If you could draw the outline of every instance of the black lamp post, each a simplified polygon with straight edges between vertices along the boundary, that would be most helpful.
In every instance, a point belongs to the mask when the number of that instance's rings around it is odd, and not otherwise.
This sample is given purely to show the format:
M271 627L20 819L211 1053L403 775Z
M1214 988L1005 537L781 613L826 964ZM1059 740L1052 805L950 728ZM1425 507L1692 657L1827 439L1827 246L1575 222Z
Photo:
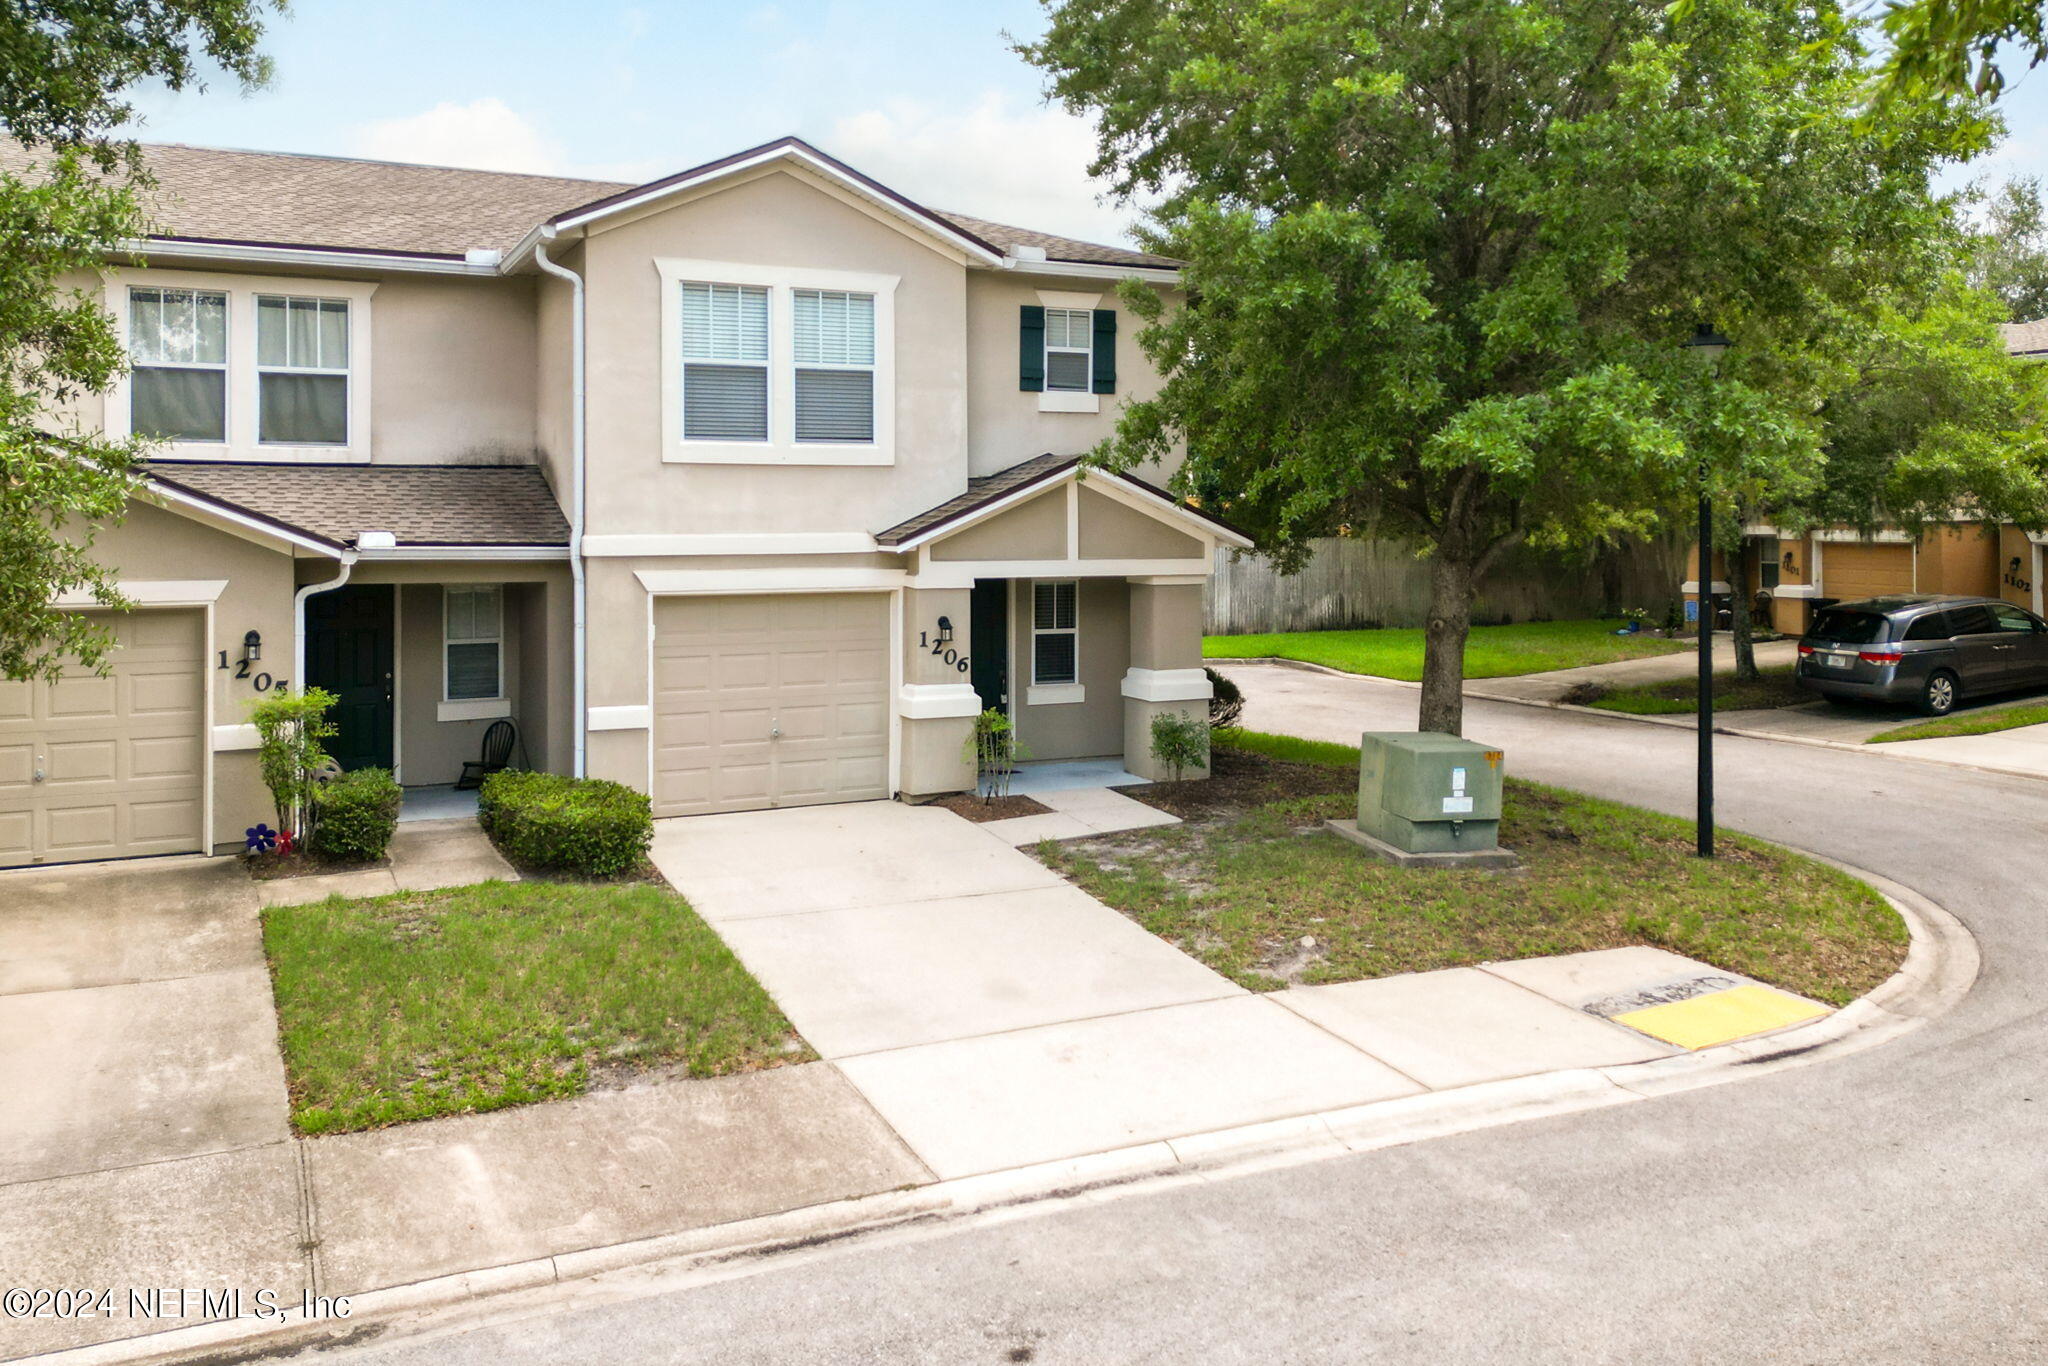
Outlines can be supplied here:
M1711 646L1713 630L1711 561L1713 526L1709 461L1702 452L1699 467L1697 578L1699 601L1699 624L1697 706L1697 812L1696 853L1703 858L1714 857L1713 800L1713 671ZM1711 325L1701 323L1686 343L1691 355L1710 370L1732 343Z

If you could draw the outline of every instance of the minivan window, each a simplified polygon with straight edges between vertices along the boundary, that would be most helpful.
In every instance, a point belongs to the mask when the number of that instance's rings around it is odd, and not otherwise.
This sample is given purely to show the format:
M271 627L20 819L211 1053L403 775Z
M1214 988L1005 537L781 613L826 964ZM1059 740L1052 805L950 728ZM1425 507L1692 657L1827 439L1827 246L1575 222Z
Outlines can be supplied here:
M1952 634L1949 624L1949 613L1936 611L1917 616L1909 623L1903 639L1907 641L1923 641L1945 639Z
M1995 633L1999 628L1989 609L1981 604L1970 604L1949 610L1950 623L1949 630L1953 636Z
M1817 615L1809 632L1813 638L1847 644L1863 644L1878 643L1884 640L1885 617L1863 610L1825 609Z
M1999 630L2003 632L2022 633L2033 633L2041 628L2034 617L2019 608L2008 605L1995 605L1991 609Z

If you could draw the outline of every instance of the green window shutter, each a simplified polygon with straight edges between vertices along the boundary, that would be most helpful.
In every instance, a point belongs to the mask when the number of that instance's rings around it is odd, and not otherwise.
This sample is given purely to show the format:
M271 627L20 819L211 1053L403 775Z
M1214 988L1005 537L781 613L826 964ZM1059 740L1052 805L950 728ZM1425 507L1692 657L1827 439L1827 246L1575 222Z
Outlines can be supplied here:
M1044 339L1045 335L1045 310L1043 306L1026 305L1020 307L1020 326L1019 383L1020 391L1043 392L1045 385Z
M1093 332L1091 390L1094 394L1114 394L1116 390L1116 331L1117 315L1114 310L1096 309L1093 313Z

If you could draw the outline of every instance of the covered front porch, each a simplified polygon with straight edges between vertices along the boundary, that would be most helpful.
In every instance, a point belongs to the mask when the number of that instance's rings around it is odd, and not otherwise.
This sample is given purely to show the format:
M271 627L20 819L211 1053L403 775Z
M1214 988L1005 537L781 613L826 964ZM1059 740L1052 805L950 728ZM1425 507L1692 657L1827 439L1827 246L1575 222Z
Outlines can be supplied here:
M970 742L976 715L991 709L1010 717L1025 762L1098 760L1105 770L1151 781L1176 776L1153 755L1152 723L1166 713L1205 719L1210 690L1201 659L1203 593L1218 545L1245 548L1250 543L1227 525L1130 476L1083 468L1077 458L1048 456L973 483L965 495L876 537L912 560L903 606L901 791L910 797L966 790L976 785Z

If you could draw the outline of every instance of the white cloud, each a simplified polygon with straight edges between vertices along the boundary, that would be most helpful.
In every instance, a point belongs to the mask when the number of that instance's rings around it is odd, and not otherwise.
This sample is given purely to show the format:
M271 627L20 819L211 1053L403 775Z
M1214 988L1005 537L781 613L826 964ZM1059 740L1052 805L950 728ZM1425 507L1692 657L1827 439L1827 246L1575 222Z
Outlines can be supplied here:
M1106 202L1107 186L1085 172L1096 148L1091 123L1054 106L1017 110L1001 92L990 91L965 112L946 111L913 101L895 101L837 120L825 149L907 196L932 207L1098 242L1125 243L1138 212Z
M443 102L419 114L376 121L357 127L349 136L352 154L379 159L487 170L569 175L561 148L524 117L495 97L482 97L465 104Z

